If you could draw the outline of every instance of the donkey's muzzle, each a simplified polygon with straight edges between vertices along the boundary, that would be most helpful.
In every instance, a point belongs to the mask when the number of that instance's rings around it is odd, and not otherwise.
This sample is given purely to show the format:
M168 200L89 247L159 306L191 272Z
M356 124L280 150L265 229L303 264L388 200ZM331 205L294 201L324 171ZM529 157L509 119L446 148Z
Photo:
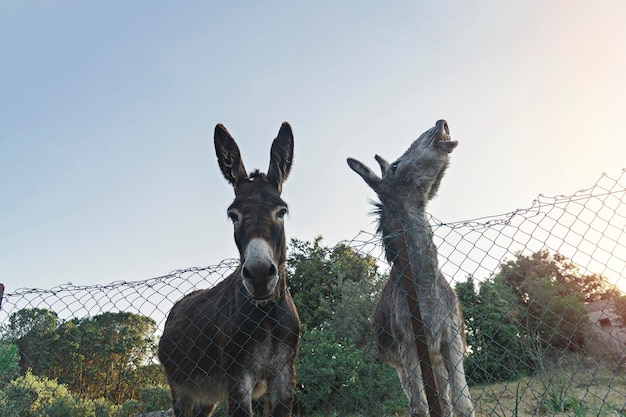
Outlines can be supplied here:
M245 258L242 267L242 277L244 286L246 289L255 300L266 300L272 297L278 280L278 270L272 255L272 250L265 240L259 239L252 239L249 243L245 251Z

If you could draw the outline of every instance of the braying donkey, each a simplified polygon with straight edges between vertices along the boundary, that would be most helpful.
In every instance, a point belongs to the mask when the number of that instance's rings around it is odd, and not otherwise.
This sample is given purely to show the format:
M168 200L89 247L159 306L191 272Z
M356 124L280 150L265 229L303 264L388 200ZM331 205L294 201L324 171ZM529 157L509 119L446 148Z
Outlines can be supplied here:
M398 231L394 229L394 224L402 224L406 238L410 266L417 292L417 296L443 414L447 416L474 416L474 409L466 382L463 364L465 348L465 330L457 296L439 269L437 257L437 249L433 241L433 233L426 214L426 204L435 196L449 161L449 155L459 143L451 140L448 125L445 120L439 120L434 127L420 135L402 156L390 164L379 156L375 156L382 173L381 178L359 161L349 158L347 163L378 195L380 202L376 205L379 223L378 232L382 235L388 261L394 262L394 240ZM411 319L406 297L407 293L402 283L404 278L402 270L394 263L389 279L384 288L374 316L374 335L382 358L396 369L403 389L410 402L410 416L428 416L428 409Z

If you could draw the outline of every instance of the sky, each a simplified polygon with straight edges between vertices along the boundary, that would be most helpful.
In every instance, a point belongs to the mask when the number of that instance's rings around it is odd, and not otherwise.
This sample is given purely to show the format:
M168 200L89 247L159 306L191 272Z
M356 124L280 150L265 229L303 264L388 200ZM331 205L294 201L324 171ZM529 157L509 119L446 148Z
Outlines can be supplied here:
M329 246L375 228L369 202L375 195L345 162L351 156L375 168L374 153L395 160L419 135L441 118L448 121L453 139L460 141L438 195L428 210L443 222L473 219L529 207L537 195L567 195L593 185L603 172L617 176L626 165L626 139L623 133L626 106L626 2L619 0L596 2L573 0L536 1L325 1L311 2L101 1L28 1L0 0L0 280L10 293L17 288L48 288L69 282L79 286L146 279L189 267L210 265L238 256L226 210L235 194L218 169L212 139L215 123L223 123L238 142L247 169L268 169L270 144L283 121L291 122L295 139L295 161L282 193L291 210L285 225L288 238L310 240L321 234Z

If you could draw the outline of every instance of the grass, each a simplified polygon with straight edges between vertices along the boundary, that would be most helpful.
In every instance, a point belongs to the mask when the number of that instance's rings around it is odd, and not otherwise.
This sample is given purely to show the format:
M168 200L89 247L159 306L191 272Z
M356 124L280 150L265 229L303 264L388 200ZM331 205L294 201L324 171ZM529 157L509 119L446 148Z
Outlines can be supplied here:
M503 417L550 416L580 417L584 416L617 417L626 417L626 370L616 371L603 364L578 357L570 357L551 366L547 366L540 374L515 381L481 386L473 386L470 390L476 406L476 417L499 416Z
M476 417L527 417L531 416L578 417L596 416L601 417L626 417L626 370L615 370L605 363L574 355L570 355L551 365L546 365L542 371L536 375L514 381L469 387L476 409ZM367 417L381 414L372 412L375 407L355 413L340 413L331 409L327 412L310 414L305 417ZM389 409L385 417L406 417L406 398L399 392L399 408ZM222 409L216 416L226 415ZM256 415L264 415L261 411Z

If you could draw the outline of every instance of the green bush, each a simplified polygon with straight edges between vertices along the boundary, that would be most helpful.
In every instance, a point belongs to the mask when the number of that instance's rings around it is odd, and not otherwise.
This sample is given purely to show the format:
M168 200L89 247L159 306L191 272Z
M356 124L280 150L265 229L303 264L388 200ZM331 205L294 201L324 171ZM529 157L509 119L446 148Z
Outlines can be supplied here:
M95 417L110 417L114 415L117 411L119 407L111 402L111 401L104 398L100 398L95 400L90 401L93 408L93 413Z
M470 275L466 281L457 283L456 287L463 310L466 327L467 342L469 347L464 363L468 383L491 383L497 381L510 381L532 372L533 367L531 351L520 336L519 323L519 317L523 312L517 303L516 298L508 287L500 282L489 280L480 283L477 290L473 279Z
M54 398L53 398L50 403L41 410L41 415L48 417L95 417L93 405L90 401L80 400L70 394Z
M56 381L34 375L29 370L25 375L17 378L9 383L0 393L0 415L8 417L39 417L47 416L47 410L51 407L54 409L61 406L54 403L61 400L66 403L70 402L71 395L67 388Z
M142 405L142 412L157 411L171 408L171 396L169 388L165 386L149 386L143 387L138 390L139 394L139 398Z
M104 398L94 400L82 399L71 393L66 386L46 377L38 376L29 371L25 375L18 377L6 385L0 392L0 416L5 417L127 417L139 413L171 408L169 389L163 386L149 386L140 388L139 391L141 400L128 400L118 405Z
M0 341L0 388L19 374L19 365L20 357L17 345L4 341Z
M369 410L376 415L388 414L392 410L397 410L406 408L404 396L400 389L397 377L393 369L378 360L372 346L368 349L360 349L347 340L337 341L333 334L318 329L310 331L305 331L302 336L297 366L298 382L295 407L302 414L309 415L326 414L332 410L344 415L371 408L375 403L379 410Z

